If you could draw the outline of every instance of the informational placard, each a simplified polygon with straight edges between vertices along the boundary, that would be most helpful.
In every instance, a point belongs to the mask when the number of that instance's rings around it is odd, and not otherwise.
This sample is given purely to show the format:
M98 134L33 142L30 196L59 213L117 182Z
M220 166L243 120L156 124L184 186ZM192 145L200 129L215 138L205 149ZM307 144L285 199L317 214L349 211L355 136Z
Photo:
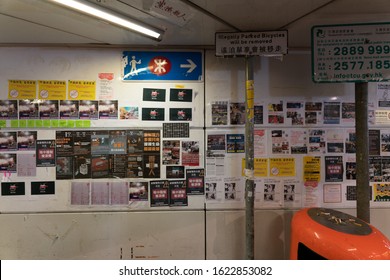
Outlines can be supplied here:
M203 77L203 67L202 63L203 59L203 53L198 51L194 52L159 52L137 51L124 51L122 58L122 77L123 81L167 81L174 80L197 81L202 81Z
M312 77L314 82L376 82L390 80L390 23L370 23L368 24L334 25L314 26L311 33L312 45Z
M215 34L216 56L224 57L235 56L278 56L287 54L288 50L287 44L288 38L288 32L284 30L280 31L250 32L219 32Z

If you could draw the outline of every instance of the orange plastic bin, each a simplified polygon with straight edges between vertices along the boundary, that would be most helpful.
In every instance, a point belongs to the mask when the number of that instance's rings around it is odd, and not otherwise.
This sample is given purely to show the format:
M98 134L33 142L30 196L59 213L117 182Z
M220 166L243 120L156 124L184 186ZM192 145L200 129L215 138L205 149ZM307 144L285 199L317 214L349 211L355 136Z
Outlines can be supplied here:
M355 259L366 260L390 260L390 241L376 228L360 219L345 213L331 209L321 208L306 208L297 212L292 219L291 228L290 260L310 260L319 259L342 260L351 260Z

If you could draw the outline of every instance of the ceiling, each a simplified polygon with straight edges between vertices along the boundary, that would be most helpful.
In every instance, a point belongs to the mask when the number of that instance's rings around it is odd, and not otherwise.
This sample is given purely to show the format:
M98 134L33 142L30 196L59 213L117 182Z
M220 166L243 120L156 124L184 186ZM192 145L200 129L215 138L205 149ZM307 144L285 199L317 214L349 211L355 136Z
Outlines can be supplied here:
M310 49L311 27L315 25L360 23L371 22L390 22L390 5L388 0L86 0L148 23L165 31L162 41L156 41L76 12L71 11L56 5L47 0L0 0L0 46L27 45L70 45L119 46L123 45L169 47L194 46L213 47L215 38L215 32L228 31L253 31L288 30L288 43L289 49Z

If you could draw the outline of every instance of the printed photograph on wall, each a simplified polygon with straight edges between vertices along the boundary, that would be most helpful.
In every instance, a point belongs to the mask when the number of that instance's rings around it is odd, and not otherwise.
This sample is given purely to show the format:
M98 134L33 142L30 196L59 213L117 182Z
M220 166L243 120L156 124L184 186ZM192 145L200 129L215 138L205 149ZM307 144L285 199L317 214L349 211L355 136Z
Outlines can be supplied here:
M286 105L286 111L287 109L286 115L286 119L290 121L290 123L292 126L303 125L304 123L304 102L287 102Z
M264 109L263 105L254 105L254 122L255 126L257 124L262 124L264 123L263 110L264 112L263 107Z
M324 114L323 123L326 124L340 124L341 112L341 106L340 102L324 102Z
M212 124L213 125L227 125L228 123L228 101L215 101L211 104Z
M185 170L184 166L166 166L166 178L170 179L181 178L185 178L185 174L184 170Z
M322 102L305 102L305 124L308 125L321 124L322 120Z
M148 201L149 194L148 191L148 182L144 181L139 181L137 182L130 182L129 191L129 201Z
M19 109L18 107L19 113L19 119L38 119L39 117L39 111L38 104L38 100L30 99L21 99L23 100L19 100Z
M18 119L18 101L16 100L0 100L0 119Z
M245 123L246 118L245 109L245 103L243 102L230 102L230 124L233 125L244 125Z
M16 151L18 147L17 138L17 132L15 131L0 131L0 151Z
M97 120L99 117L99 101L97 100L80 100L79 103L79 118L82 119Z
M245 138L244 134L227 134L226 137L227 154L228 153L244 153L245 151Z
M180 163L180 141L178 140L163 140L163 159L162 163L163 165L176 164L176 165Z
M122 120L138 120L139 118L139 107L127 106L123 107L120 107L119 110L119 118Z
M182 141L182 165L187 166L199 166L200 162L199 153L200 146L199 148L199 141Z
M17 143L18 149L19 151L30 150L35 151L36 149L37 131L26 131L22 130L17 132Z
M59 119L59 101L57 100L42 100L39 104L39 115L40 119Z
M60 115L60 119L78 119L79 117L79 101L77 100L60 100L59 111Z
M99 119L118 119L118 100L99 100L98 108L99 112Z

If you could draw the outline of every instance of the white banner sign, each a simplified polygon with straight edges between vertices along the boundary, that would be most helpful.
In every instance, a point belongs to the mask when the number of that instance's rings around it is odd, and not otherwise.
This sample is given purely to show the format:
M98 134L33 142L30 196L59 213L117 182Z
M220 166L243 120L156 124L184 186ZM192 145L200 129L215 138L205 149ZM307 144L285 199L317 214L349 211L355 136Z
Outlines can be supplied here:
M313 26L311 35L312 41L312 76L314 82L367 82L372 81L376 82L390 80L390 23L371 23L369 24L335 25L319 26Z
M224 32L216 33L215 38L216 52L216 56L278 56L287 54L288 50L287 43L288 35L287 31L269 31L265 32Z

